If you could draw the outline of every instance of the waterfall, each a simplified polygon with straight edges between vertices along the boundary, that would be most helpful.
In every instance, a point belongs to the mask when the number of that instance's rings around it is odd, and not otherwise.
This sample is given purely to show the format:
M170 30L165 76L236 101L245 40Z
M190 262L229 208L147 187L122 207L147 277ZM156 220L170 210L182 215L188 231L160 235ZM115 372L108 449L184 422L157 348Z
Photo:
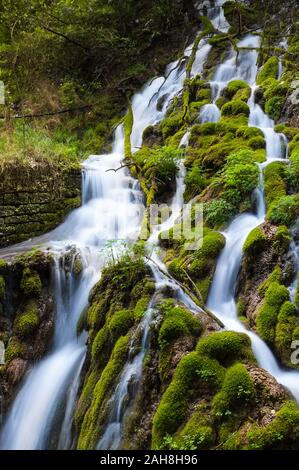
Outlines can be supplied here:
M238 43L238 47L240 50L238 57L235 50L231 50L227 59L217 67L210 83L212 98L212 102L203 106L200 112L199 119L201 123L210 122L218 122L220 119L221 113L217 105L217 101L220 97L222 92L231 80L242 80L246 82L250 85L253 85L256 79L257 67L256 63L257 59L257 53L255 49L259 47L260 41L259 36L255 36L248 34Z
M286 371L280 367L269 347L254 333L246 329L244 325L238 319L235 297L235 290L237 277L240 267L242 256L242 249L245 241L251 230L260 225L265 219L265 203L263 191L263 175L262 171L265 166L273 161L279 161L284 159L285 155L283 143L284 139L282 135L275 132L274 123L263 111L259 105L255 103L254 96L256 86L253 80L252 71L247 75L247 81L252 87L252 92L248 103L250 110L249 125L257 127L263 132L266 142L266 153L267 161L261 166L260 181L258 191L258 206L256 215L248 213L242 214L236 217L224 233L226 244L218 260L215 273L208 297L207 306L223 323L227 329L245 333L250 337L254 354L260 367L266 369L280 383L288 388L299 402L299 373L291 370ZM248 69L248 63L243 66L240 63L240 68L244 70ZM246 43L251 42L251 38L247 36ZM254 59L252 55L250 60Z
M91 289L100 278L100 271L106 260L105 246L107 241L120 240L134 241L138 235L143 212L142 195L136 182L124 168L116 172L109 170L119 168L123 157L123 131L121 125L116 132L112 154L92 156L84 163L83 178L83 205L72 213L58 229L51 233L53 238L48 249L54 256L54 283L56 312L55 331L52 349L47 356L31 369L26 378L10 409L0 437L0 446L4 449L42 449L51 447L68 448L71 442L70 429L81 369L85 355L85 334L77 338L76 327L79 317L88 304L88 295ZM77 275L74 268L75 258L81 263L81 272ZM57 423L60 423L60 431L57 432ZM58 444L53 436L58 434ZM67 405L64 411L63 405L67 400Z
M53 255L56 315L54 339L51 351L29 371L9 411L0 436L0 448L5 449L36 449L55 448L66 449L72 447L71 427L82 367L86 351L84 333L77 337L76 326L81 314L88 305L88 294L100 277L101 271L107 260L106 242L113 242L114 250L118 250L118 240L133 242L137 239L144 210L143 197L138 182L131 177L125 168L120 168L124 150L124 133L121 125L116 128L112 154L91 156L83 163L82 180L82 206L70 214L64 223L55 230L31 242L27 242L11 249L11 253L30 247L38 241L44 244ZM236 280L241 263L243 243L251 230L263 222L265 215L265 204L263 190L263 166L261 166L260 183L256 191L258 205L257 214L243 214L235 218L225 232L226 245L219 258L209 295L207 306L224 324L226 328L246 333L251 338L253 350L260 366L265 368L299 400L298 372L282 370L268 347L257 335L246 329L238 319L234 297ZM185 169L181 161L176 183L176 191L172 200L170 217L153 231L148 241L153 247L152 260L149 264L153 274L156 290L140 325L142 333L141 347L137 356L130 353L112 397L113 404L108 423L98 444L97 449L118 449L121 442L123 419L126 410L126 400L129 384L134 381L134 399L142 377L143 361L150 344L150 331L157 291L168 285L175 293L175 297L197 315L201 310L176 282L167 276L167 270L160 258L157 247L159 234L163 231L171 228L180 215L183 204ZM218 122L221 116L216 103L226 85L233 79L243 79L252 86L249 123L260 128L265 136L267 148L267 162L283 159L283 136L274 132L274 124L254 101L254 84L257 72L256 61L256 50L242 50L237 61L236 53L232 51L226 61L217 68L211 83L213 102L201 109L200 122ZM185 66L177 61L168 65L165 77L159 77L150 82L132 98L132 108L134 119L131 140L133 152L141 146L143 130L148 126L156 124L163 118L171 100L181 92L186 76ZM211 47L204 38L199 44L190 76L200 73ZM224 16L221 0L216 8L209 11L209 18L216 29L225 33L229 27ZM238 45L245 48L258 47L259 37L248 35ZM189 130L181 140L180 146L188 145ZM82 266L79 274L74 266L78 259ZM185 56L191 56L192 45L185 50Z

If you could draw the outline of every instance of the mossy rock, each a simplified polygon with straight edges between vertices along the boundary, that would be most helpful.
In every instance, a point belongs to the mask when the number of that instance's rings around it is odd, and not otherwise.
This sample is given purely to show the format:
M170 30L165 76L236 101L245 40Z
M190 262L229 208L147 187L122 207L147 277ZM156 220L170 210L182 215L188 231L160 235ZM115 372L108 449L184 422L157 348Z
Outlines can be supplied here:
M250 339L246 334L229 331L224 332L217 332L213 333L206 338L199 340L196 349L200 355L205 355L220 362L220 364L227 366L239 360L246 360L255 361L252 352Z
M185 356L180 362L174 374L173 380L163 395L162 399L154 416L152 432L152 449L159 449L163 443L164 438L168 435L173 435L177 430L182 422L186 419L188 407L193 396L200 396L200 384L202 383L205 388L209 387L213 391L218 389L221 385L224 375L224 370L217 361L197 354L195 351Z
M129 346L129 335L125 336L126 337L121 336L116 343L109 360L93 390L91 404L84 417L81 430L78 441L78 449L94 449L99 438L99 434L100 430L98 424L100 417L101 410L103 405L103 401L108 399L112 392L118 377L122 370L127 357Z
M202 326L200 320L192 315L186 308L176 305L172 301L168 301L161 305L161 310L163 317L163 322L160 328L159 333L158 340L160 348L165 348L172 342L180 337L189 336L193 336L198 337L202 331Z
M236 116L242 114L248 117L250 112L248 105L243 101L239 99L235 100L233 100L225 104L224 105L221 110L221 115L224 116Z
M254 257L264 249L266 245L267 241L266 235L265 234L261 227L256 227L251 231L246 240L243 247L243 250L246 256L253 257Z
M12 337L9 341L8 345L5 351L5 363L8 363L14 359L17 358L23 357L25 353L25 347L17 337Z
M111 335L114 340L114 341L120 336L125 336L134 323L134 312L130 310L121 310L113 313L112 318L110 319L108 327Z
M39 275L36 271L29 269L31 268L25 267L27 268L24 268L20 287L26 297L38 296L40 293L42 289L42 283Z
M282 197L286 196L285 168L285 164L280 162L273 162L266 166L264 173L265 175L265 192L267 207L270 208L272 203Z
M276 327L275 340L275 347L279 352L281 357L284 358L287 363L289 363L292 349L291 348L294 333L295 329L299 326L297 310L294 304L289 301L285 301L282 305L278 315Z
M244 365L240 363L236 363L227 370L221 390L214 397L212 404L212 414L218 419L224 419L232 414L237 409L253 403L255 395L254 383L249 373Z
M250 87L247 83L242 80L232 80L223 91L223 93L224 97L228 99L228 100L237 99L247 102L250 96L251 91Z
M257 78L257 84L259 85L263 84L266 80L271 79L276 79L278 75L279 60L278 57L274 56L268 59L263 66L259 72Z
M36 300L31 300L27 302L27 303L22 313L18 314L15 320L13 327L14 332L21 338L23 338L31 335L35 332L39 325L40 320L39 317L38 306Z
M281 446L287 448L298 441L299 435L299 409L297 404L293 401L289 401L284 404L275 417L268 425L263 428L255 425L247 434L249 445L249 449L258 450L276 449Z
M289 301L289 293L288 289L284 286L274 281L275 282L271 282L267 290L266 290L264 302L258 312L256 320L257 330L260 336L266 341L270 343L274 344L275 340L276 331L276 327L278 316L280 309L284 302Z

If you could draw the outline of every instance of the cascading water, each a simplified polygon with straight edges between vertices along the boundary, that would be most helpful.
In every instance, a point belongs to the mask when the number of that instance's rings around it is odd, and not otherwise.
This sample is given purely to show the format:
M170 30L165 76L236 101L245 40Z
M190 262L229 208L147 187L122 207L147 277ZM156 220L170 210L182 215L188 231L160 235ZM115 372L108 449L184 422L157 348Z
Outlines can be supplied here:
M245 333L250 337L253 351L260 367L266 369L280 383L287 387L299 402L299 373L295 371L285 371L279 365L269 347L254 333L247 330L238 318L235 297L235 287L242 257L243 244L251 230L261 224L265 218L265 204L263 192L263 177L261 172L260 186L257 190L257 215L246 213L236 217L225 232L226 244L218 260L216 270L208 297L207 306L223 323L227 329ZM274 132L274 123L262 110L259 105L254 102L255 83L252 84L252 94L248 103L250 110L249 125L260 128L265 137L267 161L261 166L261 170L266 165L272 161L282 160L285 156L283 135ZM249 77L252 82L252 72L248 75L247 82ZM246 41L251 41L251 37L247 37ZM254 57L256 63L257 55ZM243 69L247 69L247 65Z
M112 155L92 156L85 162L83 176L82 207L72 213L60 227L49 234L39 238L40 243L47 243L55 261L56 327L52 351L29 372L9 412L0 437L0 446L4 449L40 449L54 447L63 449L71 447L71 428L81 369L85 355L84 334L76 338L76 324L81 313L87 305L89 291L100 277L100 271L106 260L105 247L107 241L121 239L134 241L138 235L143 210L142 197L138 184L124 169L119 169L123 155L123 128L119 126L116 132ZM243 214L236 218L225 233L227 243L219 258L207 305L228 328L248 333L259 364L270 372L280 382L289 388L299 401L298 373L282 371L270 350L257 335L249 331L238 321L234 293L235 284L241 261L243 243L250 231L264 220L265 212L261 172L261 186L257 189L258 215ZM171 99L181 91L186 74L184 67L175 63L170 64L166 72L166 80L161 77L154 80L134 96L132 103L134 122L131 138L133 150L141 145L144 128L161 120ZM143 359L149 344L149 332L155 300L154 295L140 326L143 331L141 350L135 357L129 357L113 396L115 404L105 431L97 448L118 448L122 437L122 422L125 411L124 404L129 384L133 377L137 387L141 380ZM157 291L167 284L176 292L176 298L187 306L192 312L199 313L200 309L175 281L166 276L166 269L159 257L156 249L159 233L171 227L180 214L183 203L184 183L184 166L181 164L170 218L153 232L149 240L154 247L150 264L154 277ZM234 53L224 64L219 66L211 83L214 102L206 111L208 117L201 116L202 122L219 120L220 114L216 102L222 91L231 79L241 78L253 86L256 74L256 52L245 50L240 53L237 65ZM254 102L254 89L250 105L250 124L260 127L265 136L267 147L267 161L282 158L282 136L277 136L269 119ZM190 76L201 72L204 61L211 47L203 39L199 46ZM225 32L228 28L223 12L221 0L217 10L208 12L215 29ZM77 255L81 258L82 270L78 277L71 266L65 267L66 259L74 260ZM259 39L255 36L247 36L239 43L239 47L257 47ZM187 132L181 142L182 146L189 144ZM161 111L157 110L158 101L164 100ZM186 56L190 55L192 46L185 51ZM52 427L59 422L58 431Z
M199 119L201 123L210 122L219 122L221 113L217 105L217 101L220 97L222 92L231 80L243 80L250 85L254 84L256 77L257 70L256 61L257 54L255 49L259 47L260 40L259 36L247 35L237 44L240 51L239 55L233 50L230 51L228 59L226 60L217 67L210 84L213 102L203 106L200 112Z
M71 441L70 433L72 414L79 382L80 372L85 354L84 334L77 338L76 325L81 313L88 304L88 294L93 286L100 279L100 270L105 262L105 245L107 241L116 239L135 240L138 235L142 213L141 199L142 195L133 179L122 169L117 172L107 170L119 168L122 159L123 133L120 127L116 133L116 137L112 155L92 156L84 163L83 194L84 204L78 210L74 211L58 229L51 234L56 241L51 242L49 250L54 254L54 276L56 307L55 333L52 350L49 355L30 371L11 408L1 434L1 449L40 449L52 447L68 448ZM83 268L79 276L74 273L73 264L74 260L78 255ZM60 417L61 429L58 433L58 442L52 442L52 436L58 432L53 427ZM66 410L59 409L68 398ZM66 266L66 261L71 258L70 265Z
M10 410L0 437L0 446L4 449L42 449L51 446L51 437L54 433L53 426L59 412L61 425L58 440L53 446L69 448L71 440L71 432L72 414L79 382L80 372L85 354L84 337L76 338L76 326L78 319L88 302L88 294L92 287L100 279L100 269L105 263L105 246L108 240L135 240L138 235L143 210L142 197L138 183L130 177L125 169L120 169L124 146L123 127L119 126L116 131L112 154L91 157L84 163L82 197L83 205L77 210L73 211L64 223L54 231L39 238L22 244L8 251L12 253L26 249L37 243L47 243L50 251L55 253L56 328L53 348L49 355L30 371ZM169 65L166 71L166 79L160 77L152 81L133 97L132 104L134 122L131 136L132 150L136 150L142 144L142 132L148 125L158 123L163 117L171 99L181 91L186 75L185 68L177 61ZM133 360L133 365L123 372L124 391L132 369L135 374L142 371L142 361L146 346L152 310L149 306L144 322L143 345L140 354ZM68 275L62 261L72 251L79 253L83 263L83 268L79 279L75 279L72 269ZM165 282L157 267L152 267L157 284ZM68 398L66 409L62 413L58 407ZM121 385L118 389L120 395L119 402L122 402L123 391ZM191 53L192 47L188 47L184 54L188 57ZM157 106L160 100L164 101L162 109ZM205 49L204 57L208 52L209 48ZM179 290L178 286L173 282L174 287ZM184 297L183 290L179 296Z

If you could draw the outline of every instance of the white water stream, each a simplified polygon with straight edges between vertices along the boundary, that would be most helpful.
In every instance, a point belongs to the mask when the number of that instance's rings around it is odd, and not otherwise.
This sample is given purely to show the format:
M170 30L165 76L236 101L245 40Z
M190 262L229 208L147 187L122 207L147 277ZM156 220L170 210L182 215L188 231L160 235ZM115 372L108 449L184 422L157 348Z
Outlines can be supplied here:
M70 448L72 439L71 432L73 414L81 370L85 355L84 334L76 338L76 324L81 313L88 303L88 293L100 277L100 271L106 260L105 248L107 241L120 240L134 241L138 235L143 211L142 196L138 183L123 169L116 171L106 171L119 168L123 157L123 130L120 125L116 132L112 153L108 155L92 156L84 163L83 184L83 206L72 213L60 227L38 240L47 244L55 259L55 275L56 315L54 343L51 352L29 372L11 407L0 436L0 448L5 449L43 449L53 447ZM207 305L227 328L248 333L259 364L290 389L299 401L298 372L281 370L271 351L254 333L247 331L237 318L234 296L234 288L241 261L243 243L250 231L264 220L265 211L262 187L257 190L258 215L243 214L235 219L225 233L227 243L219 258ZM134 123L131 139L133 150L141 146L143 130L149 125L157 123L162 119L171 99L181 91L186 76L184 66L174 70L176 63L171 63L166 72L166 82L162 77L155 79L134 96L132 103ZM142 375L143 360L149 343L149 333L155 299L154 295L141 325L143 332L140 352L134 357L129 357L114 393L114 404L107 426L97 448L107 449L118 448L122 437L122 423L125 410L124 403L132 378L138 386ZM233 78L243 78L253 87L256 75L256 51L243 51L236 66L234 55L218 68L211 84L215 103L226 84ZM251 99L249 103L251 110L250 123L261 128L267 140L267 160L282 158L281 139L273 130L273 124ZM163 274L165 267L159 258L158 251L154 248L150 265L154 276L157 292L165 285L171 286L177 293L176 298L197 314L200 310L178 285ZM170 218L153 232L148 242L156 246L160 232L170 228L182 211L184 187L184 166L181 165L177 181L177 190L172 202L172 213ZM208 43L201 42L192 71L193 76L201 71L209 50ZM217 12L211 13L210 17L215 27L225 32L228 28L221 6ZM79 276L74 274L73 261L79 253L83 268ZM250 36L243 39L243 45L257 47L257 36ZM75 247L70 270L64 265ZM157 111L157 101L163 97L164 101L162 111ZM211 120L219 120L220 114L215 115L216 103ZM58 432L53 427L57 420L61 423ZM187 145L188 139L187 133L182 144ZM191 55L190 46L185 53Z

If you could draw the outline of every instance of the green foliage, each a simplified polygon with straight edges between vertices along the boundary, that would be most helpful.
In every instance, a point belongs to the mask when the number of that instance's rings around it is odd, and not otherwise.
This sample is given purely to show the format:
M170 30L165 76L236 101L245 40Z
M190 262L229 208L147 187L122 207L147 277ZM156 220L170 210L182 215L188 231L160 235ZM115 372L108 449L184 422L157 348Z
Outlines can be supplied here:
M180 306L174 305L172 301L162 303L161 310L163 317L163 322L159 331L158 339L160 348L165 348L173 341L184 336L194 336L198 337L202 331L201 323L199 319L194 317L191 312Z
M214 433L209 420L205 406L198 406L176 439L174 439L169 436L171 445L162 447L165 448L180 450L193 450L206 449L210 448L213 442L214 438ZM164 443L165 445L165 438Z
M13 327L14 332L21 338L28 336L35 332L39 324L39 319L38 306L35 300L31 300L27 302L27 303L24 309L21 313L17 315Z
M298 194L294 196L286 196L282 197L276 202L270 208L267 214L267 218L273 223L277 225L285 225L289 227L295 223L297 218L299 214L299 201Z
M244 245L243 248L244 253L248 256L255 257L260 251L264 249L267 240L264 232L261 227L256 227L248 235Z
M183 124L183 117L182 113L176 111L167 116L161 121L160 126L164 140L168 137L173 135L177 132L179 131Z
M252 378L243 364L237 363L232 366L227 370L221 390L214 397L212 404L212 413L218 418L224 418L232 413L237 408L243 407L254 400L255 394L254 386Z
M178 169L178 161L181 157L181 151L171 147L156 147L152 148L144 147L134 154L134 160L141 169L141 174L145 181L145 189L148 193L155 188L158 194L168 191L169 194L169 185L173 183Z
M232 188L236 188L240 193L242 195L250 193L255 189L258 183L259 174L259 170L257 165L249 163L244 163L230 164L230 161L228 159L228 164L225 170L224 176L227 187Z
M39 275L36 271L32 270L29 269L31 268L26 267L25 269L24 267L21 283L21 288L23 292L26 297L36 296L40 294L42 287L42 285L41 280Z
M207 182L206 183L206 178L204 177L201 169L197 166L193 166L187 173L185 180L186 185L185 194L184 193L185 200L189 200L196 196L200 194L206 186Z
M263 84L266 80L271 79L276 79L278 74L278 70L279 62L278 57L274 56L268 59L263 66L259 72L257 78L257 84L259 85Z
M258 312L256 323L258 332L261 337L266 341L270 343L274 343L275 339L276 328L277 320L280 309L284 302L289 301L289 291L285 286L281 285L278 282L272 281L266 291L265 296L264 302Z
M219 228L229 221L235 214L235 207L230 203L224 199L219 198L211 201L204 204L204 217L208 225L211 227Z

